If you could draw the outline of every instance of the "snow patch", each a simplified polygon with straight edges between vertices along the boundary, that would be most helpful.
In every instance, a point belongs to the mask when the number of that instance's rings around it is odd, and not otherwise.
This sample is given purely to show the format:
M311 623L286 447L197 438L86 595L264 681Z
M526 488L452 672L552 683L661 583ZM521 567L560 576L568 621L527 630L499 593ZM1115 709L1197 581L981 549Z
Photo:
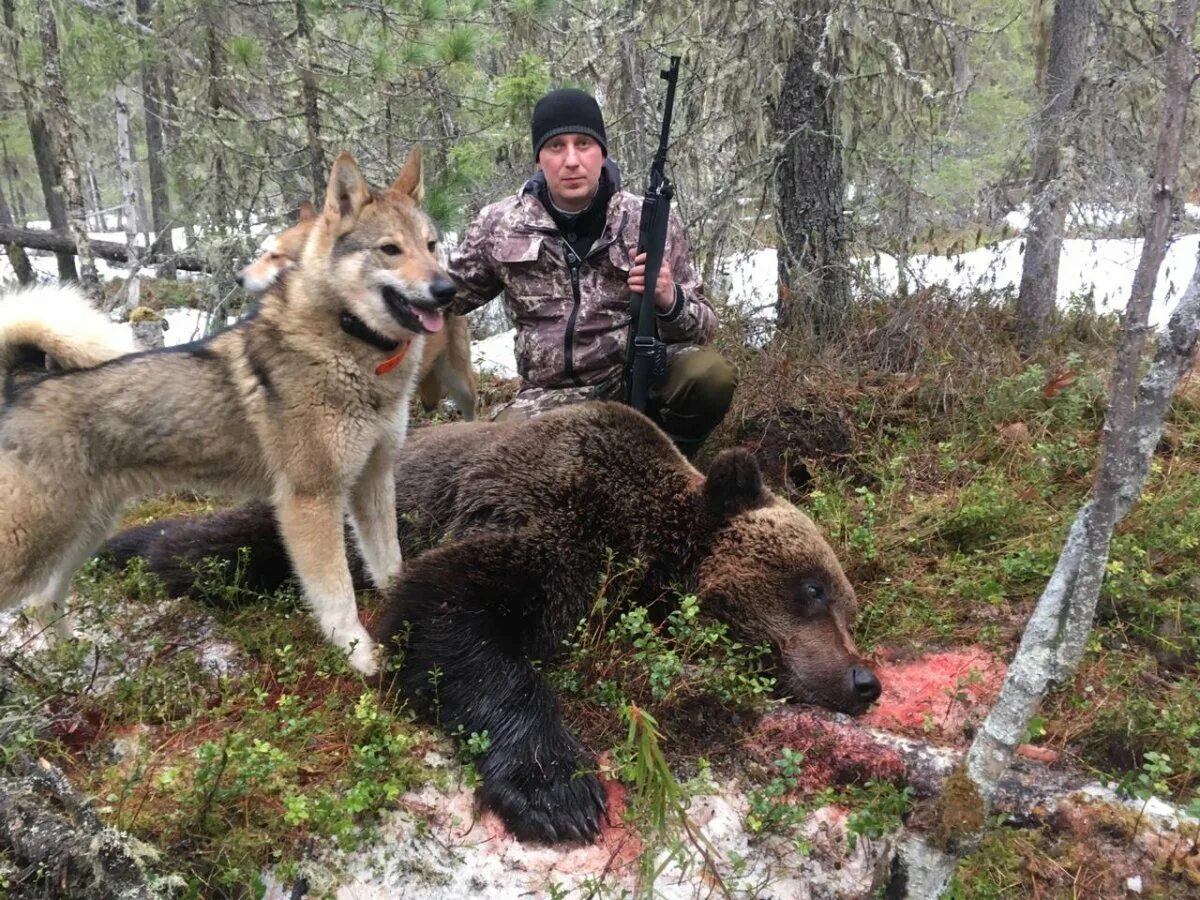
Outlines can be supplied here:
M312 892L327 890L340 900L463 900L508 900L548 896L552 889L572 895L602 879L613 896L637 894L641 841L625 826L610 827L596 844L578 848L517 843L489 813L477 816L471 792L464 787L445 793L428 786L401 799L399 810L389 816L372 847L332 860L344 875L339 879L315 864L307 874ZM713 849L720 877L736 896L752 896L766 900L869 897L883 884L894 847L890 835L875 841L861 836L852 852L848 847L845 810L835 807L818 808L801 827L801 836L812 849L801 855L792 841L780 836L752 836L743 826L748 807L743 784L737 780L711 785L711 792L693 799L688 813L692 824ZM699 851L688 844L678 853L661 852L655 860L654 896L663 900L690 900L711 893L712 878L704 873ZM290 887L268 879L267 900L287 900Z
M510 329L482 340L472 342L472 362L477 371L491 374L500 378L517 378L517 370L514 345L516 330Z

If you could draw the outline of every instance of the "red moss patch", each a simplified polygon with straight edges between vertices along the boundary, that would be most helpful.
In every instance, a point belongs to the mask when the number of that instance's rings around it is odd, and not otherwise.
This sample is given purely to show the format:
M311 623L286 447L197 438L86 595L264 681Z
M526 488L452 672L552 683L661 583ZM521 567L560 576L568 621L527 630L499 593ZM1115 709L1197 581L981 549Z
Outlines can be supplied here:
M774 768L774 762L785 747L802 752L804 756L803 770L798 776L798 790L802 793L813 793L828 786L862 783L872 780L884 780L902 783L906 772L903 760L896 751L883 745L851 723L835 721L824 714L810 711L786 711L764 718L751 740L749 751L762 765Z
M924 656L908 662L881 662L875 670L883 686L882 698L863 719L866 724L915 737L938 740L962 746L989 709L999 692L1006 670L1005 665L988 652L978 647L966 647L955 650Z

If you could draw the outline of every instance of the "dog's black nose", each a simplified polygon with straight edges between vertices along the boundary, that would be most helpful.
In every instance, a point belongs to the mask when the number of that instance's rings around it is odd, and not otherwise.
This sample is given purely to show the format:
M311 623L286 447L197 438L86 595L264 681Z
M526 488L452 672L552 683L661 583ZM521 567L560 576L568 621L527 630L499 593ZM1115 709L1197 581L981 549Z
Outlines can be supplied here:
M239 287L244 286L244 275L240 272L235 275L235 280Z
M869 668L857 668L852 669L852 681L854 692L858 697L867 702L874 702L881 695L881 685L874 673Z
M451 279L444 277L438 277L433 282L430 288L431 293L435 300L440 305L448 305L453 299L456 293L456 288L455 284Z

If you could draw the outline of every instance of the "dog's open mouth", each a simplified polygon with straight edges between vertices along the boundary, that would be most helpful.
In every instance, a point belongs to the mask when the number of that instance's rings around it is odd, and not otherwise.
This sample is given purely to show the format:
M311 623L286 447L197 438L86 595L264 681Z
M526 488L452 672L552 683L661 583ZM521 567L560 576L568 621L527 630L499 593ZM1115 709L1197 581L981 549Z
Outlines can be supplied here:
M443 329L445 322L444 312L439 308L429 306L409 300L393 287L386 285L382 287L382 296L388 310L398 323L408 330L420 333L434 333Z

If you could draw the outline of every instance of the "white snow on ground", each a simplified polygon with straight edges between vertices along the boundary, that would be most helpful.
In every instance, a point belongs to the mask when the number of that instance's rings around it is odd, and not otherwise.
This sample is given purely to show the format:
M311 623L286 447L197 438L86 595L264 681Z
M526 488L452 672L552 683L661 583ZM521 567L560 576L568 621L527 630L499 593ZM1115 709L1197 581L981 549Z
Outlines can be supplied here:
M509 329L482 340L472 342L472 362L478 372L489 373L501 378L515 378L517 374L514 345L515 329Z
M1124 310L1142 247L1141 239L1065 239L1059 273L1058 304L1065 308L1075 297L1091 298L1100 313ZM914 290L939 283L958 293L979 290L1016 291L1020 281L1023 240L1014 238L954 256L915 256L908 260L909 287ZM721 268L729 283L729 303L743 309L754 318L773 320L776 288L776 253L772 248L731 256ZM1177 239L1169 248L1158 278L1150 323L1161 325L1181 295L1195 267L1200 235L1192 234ZM898 263L895 257L881 254L878 263L870 263L866 273L876 289L886 294L895 291L898 283Z
M1092 303L1099 312L1117 312L1125 307L1142 246L1141 239L1068 239L1063 242L1057 303L1064 308L1077 298ZM986 291L1015 292L1019 284L1024 240L1013 238L953 256L915 256L908 259L908 283L912 291L938 283L955 292ZM715 294L728 293L728 301L767 334L774 319L776 291L776 252L771 248L728 256L719 268L722 284L712 286ZM1181 236L1170 246L1157 283L1150 324L1163 324L1194 270L1200 234ZM474 343L472 353L476 369L506 378L517 377L512 329ZM204 335L204 313L181 309L167 312L169 328L165 336L168 345L184 343ZM886 254L866 263L865 273L873 289L886 294L897 290L898 259ZM53 254L30 254L39 276L51 281L57 273ZM124 278L128 272L125 268L97 261L103 278ZM1016 230L1027 226L1027 212L1018 209L1005 216L1008 224ZM6 257L0 255L0 284L16 280ZM1120 220L1119 212L1087 212L1109 223ZM1200 219L1200 206L1190 204L1185 207L1186 214ZM121 232L97 232L95 236L123 240ZM264 226L256 225L251 230L261 231Z
M580 847L521 844L508 835L493 814L476 815L473 793L463 787L444 793L430 786L404 796L369 848L333 858L344 874L334 880L318 861L308 867L312 893L327 891L339 900L504 900L585 895L602 880L605 888L592 892L599 896L634 896L638 886L638 859L643 846L632 832L610 827L598 843ZM693 799L688 818L716 854L714 859L727 886L739 897L753 896L767 900L810 900L814 897L870 896L878 886L880 863L890 858L893 837L874 840L860 836L854 851L847 849L846 811L826 806L813 812L801 828L801 836L811 849L804 855L784 838L753 836L745 829L745 785L735 781L712 786L713 793ZM674 859L662 854L656 861L653 896L662 900L696 900L716 893L700 872L703 867L696 849L686 845ZM287 900L293 891L268 876L266 900Z

